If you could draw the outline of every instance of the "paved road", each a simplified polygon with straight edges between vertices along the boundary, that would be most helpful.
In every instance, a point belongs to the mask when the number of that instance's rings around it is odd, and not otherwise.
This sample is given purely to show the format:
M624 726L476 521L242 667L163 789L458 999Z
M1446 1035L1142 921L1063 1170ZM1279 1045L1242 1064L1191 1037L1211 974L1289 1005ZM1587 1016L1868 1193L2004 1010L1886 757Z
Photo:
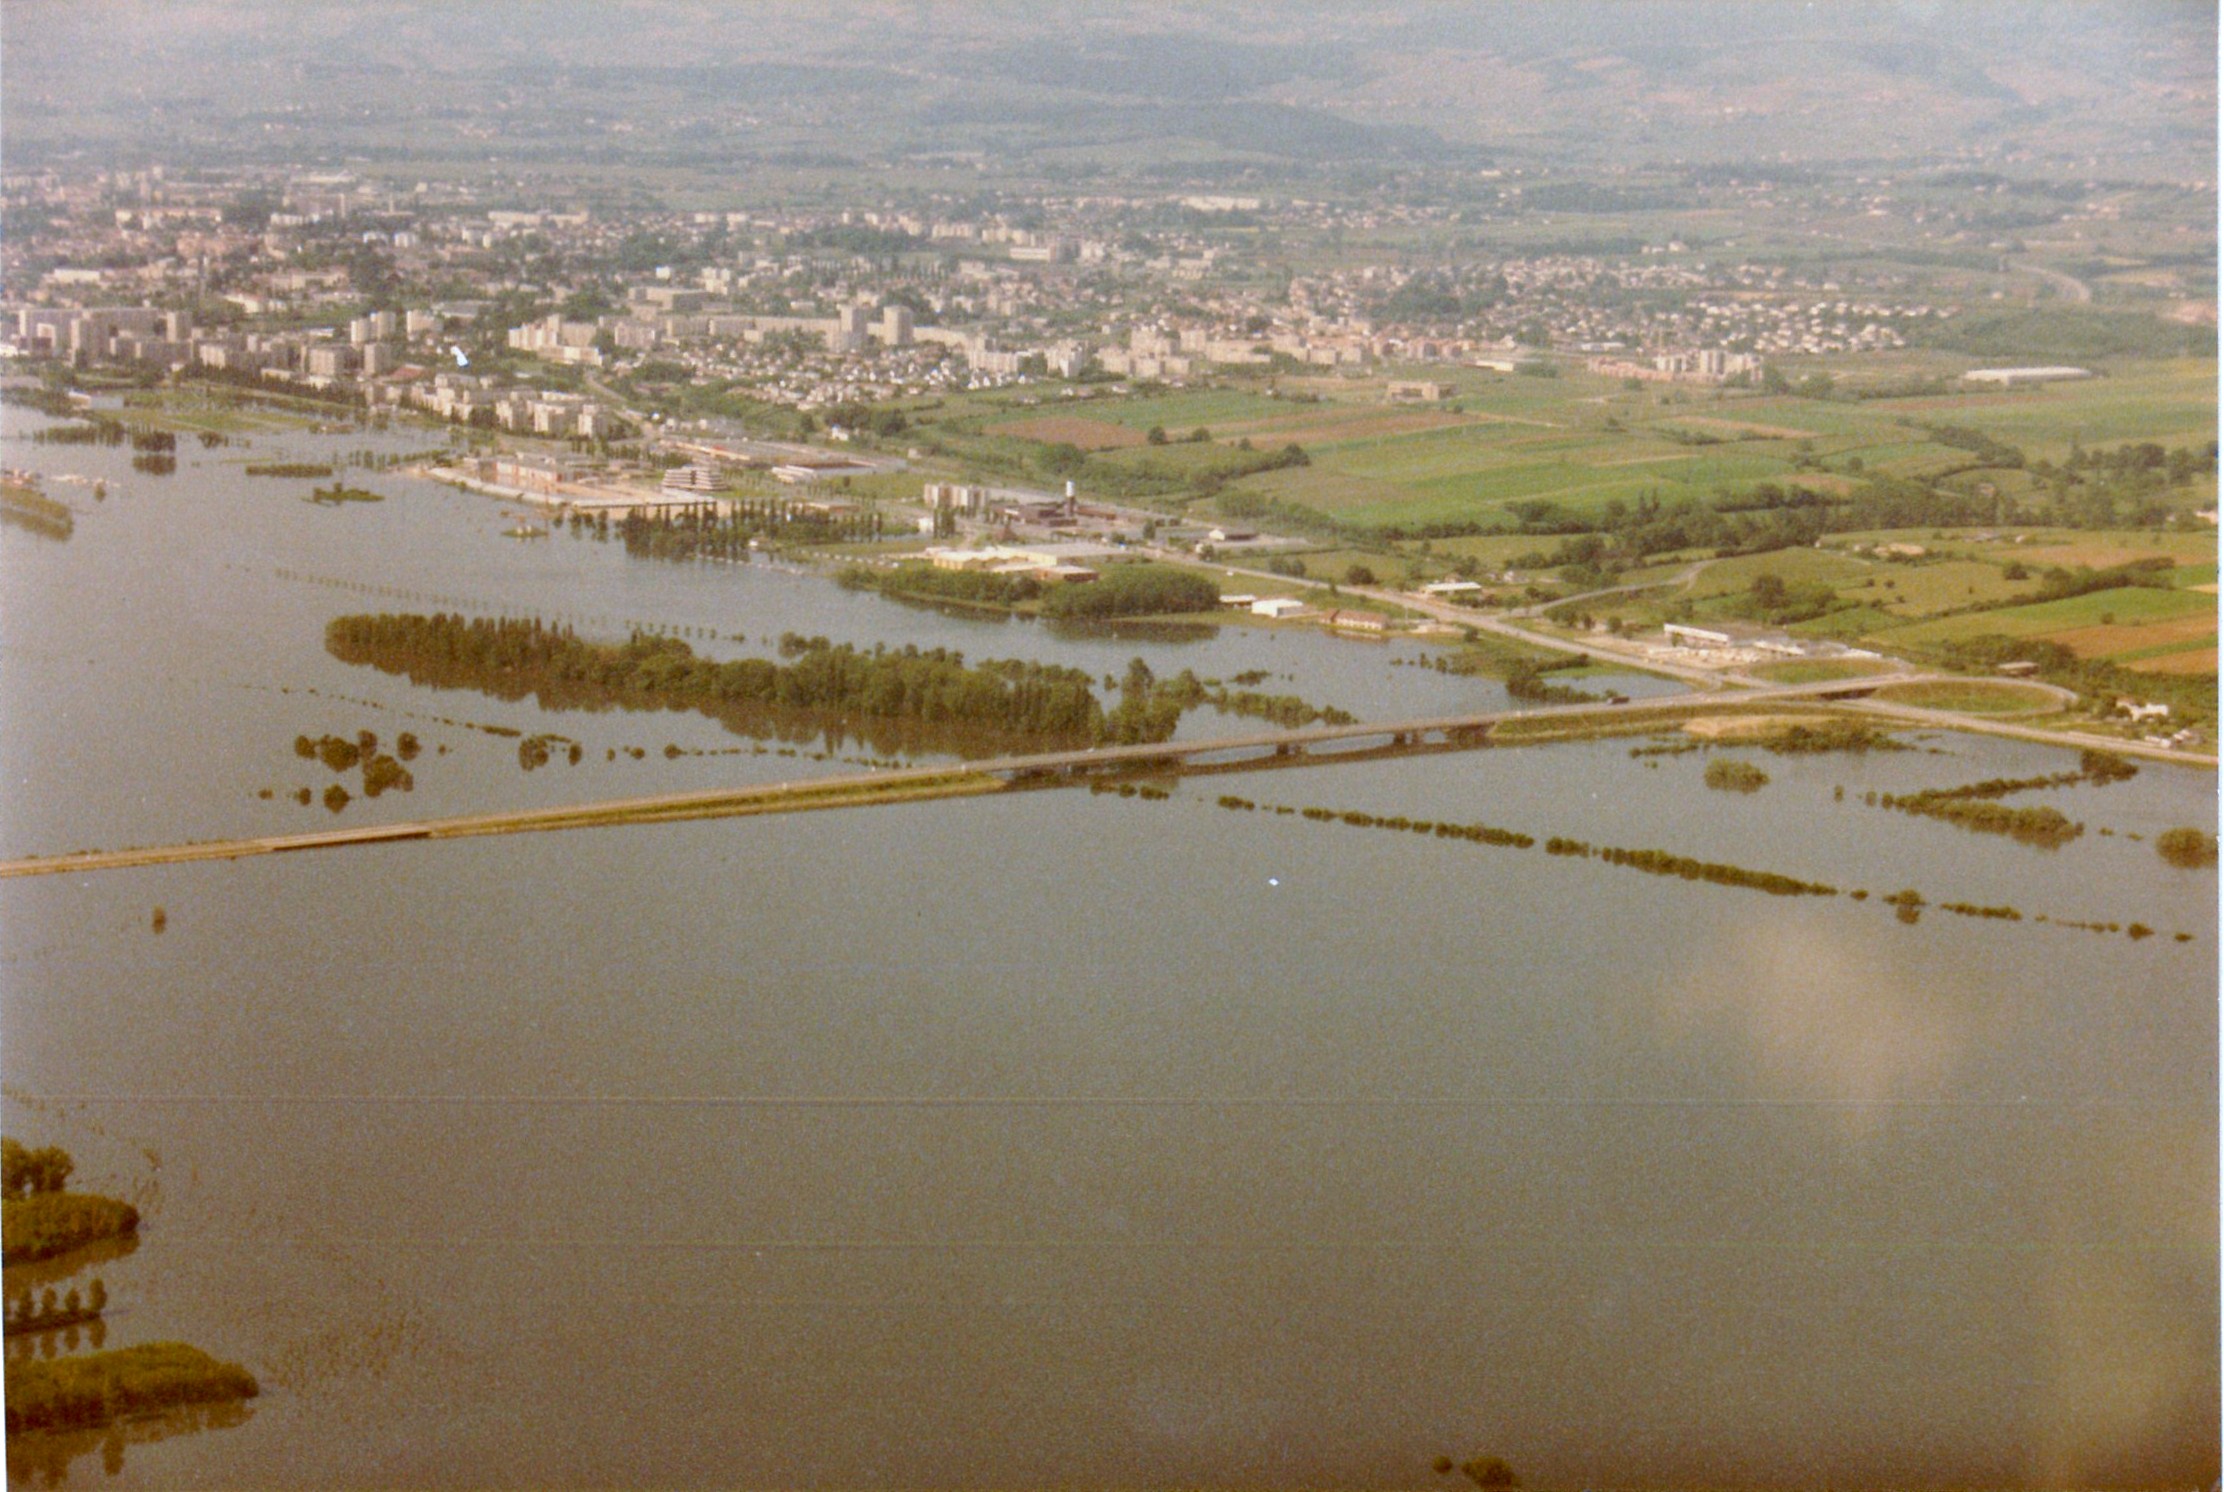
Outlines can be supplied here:
M1699 560L1674 575L1651 581L1605 587L1515 609L1506 613L1510 617L1539 617L1564 607L1575 606L1605 597L1632 594L1671 587L1687 590L1704 570L1718 560Z
M1637 670L1676 678L1703 690L1722 687L1721 671L1669 663L1612 638L1579 642L1531 631L1517 625L1517 619L1536 616L1549 609L1598 596L1688 582L1707 562L1702 562L1682 574L1654 582L1603 590L1501 614L1486 613L1433 598L1383 587L1337 585L1337 592L1397 606L1449 624L1488 632L1547 651L1623 663ZM1318 590L1328 590L1331 582L1238 566L1219 559L1208 562L1227 573ZM1194 555L1153 549L1152 557L1189 565L1198 563Z
M1335 763L1339 753L1312 753L1309 747L1374 738L1391 745L1484 745L1494 727L1511 722L1597 717L1614 723L1849 696L1888 685L1935 681L1940 676L1899 674L1706 694L1690 693L1609 706L1578 704L1387 722L1369 722L1196 740L1036 753L933 766L439 819L197 843L0 861L0 877L81 873L402 841L467 837L853 806L998 791L1009 782L1077 777L1106 769L1180 766L1207 757L1271 752L1279 764ZM1909 724L2011 736L2060 746L2089 747L2214 769L2217 758L2082 733L2052 731L1872 699L1841 699L1834 702Z
M2089 304L2092 299L2092 291L2084 282L2066 273L2030 263L2019 263L2011 266L2019 271L2031 274L2047 281L2076 303Z
M1008 781L1114 768L1177 765L1194 758L1243 753L1304 753L1309 746L1372 738L1418 744L1431 735L1450 745L1482 738L1492 726L1512 721L1609 713L1618 719L1677 714L1757 701L1806 699L1862 687L1859 680L1746 692L1731 696L1675 696L1614 707L1587 704L1255 733L1232 737L1015 755L961 763L596 802L581 805L470 815L423 821L0 861L0 877L78 873L412 840L452 838L788 811L990 791ZM1296 759L1333 762L1334 754Z
M2103 750L2115 754L2214 770L2220 762L2217 756L2086 732L2019 725L2010 720L1996 720L1885 701L1845 700L1845 707L1886 716L1904 723L2023 739L2056 746Z
M1353 593L1414 609L1437 620L1488 632L1537 648L1624 664L1636 670L1677 678L1700 689L1713 690L1723 687L1722 671L1669 662L1611 636L1595 636L1579 642L1529 630L1519 625L1516 619L1534 616L1544 608L1535 607L1502 615L1487 614L1431 598L1375 588L1351 588Z

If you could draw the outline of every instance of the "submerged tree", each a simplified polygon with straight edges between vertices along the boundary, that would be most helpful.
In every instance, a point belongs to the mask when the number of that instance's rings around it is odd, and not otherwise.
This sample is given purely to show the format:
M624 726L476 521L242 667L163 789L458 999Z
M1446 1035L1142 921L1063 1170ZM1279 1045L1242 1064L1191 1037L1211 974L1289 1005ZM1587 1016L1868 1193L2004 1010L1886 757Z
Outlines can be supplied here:
M1433 1469L1440 1475L1448 1475L1456 1469L1479 1489L1518 1488L1520 1484L1519 1477L1504 1459L1494 1456L1480 1456L1455 1464L1449 1456L1439 1456L1433 1464Z
M2216 864L2218 860L2218 838L2196 827L2177 827L2164 832L2155 841L2156 850L2167 863L2182 868L2195 868Z
M62 1191L74 1169L74 1160L65 1150L51 1146L31 1150L12 1138L0 1138L0 1197L20 1198L36 1194Z

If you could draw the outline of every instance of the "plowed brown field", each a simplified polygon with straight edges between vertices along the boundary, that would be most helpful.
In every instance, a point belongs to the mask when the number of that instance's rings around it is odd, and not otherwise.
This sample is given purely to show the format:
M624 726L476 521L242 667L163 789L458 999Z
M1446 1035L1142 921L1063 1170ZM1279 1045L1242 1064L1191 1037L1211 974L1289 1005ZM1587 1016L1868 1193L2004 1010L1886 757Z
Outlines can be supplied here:
M2212 647L2128 662L2120 665L2130 671L2174 675L2215 674L2218 667L2218 650Z
M1085 451L1132 447L1146 444L1146 434L1116 423L1076 416L1059 416L1038 417L994 426L992 432L1052 444L1067 443Z
M2148 625L2115 624L2074 629L2046 635L2046 640L2066 646L2081 658L2105 657L2173 642L2187 642L2216 635L2216 617L2197 615ZM2147 662L2160 663L2165 659L2154 659Z

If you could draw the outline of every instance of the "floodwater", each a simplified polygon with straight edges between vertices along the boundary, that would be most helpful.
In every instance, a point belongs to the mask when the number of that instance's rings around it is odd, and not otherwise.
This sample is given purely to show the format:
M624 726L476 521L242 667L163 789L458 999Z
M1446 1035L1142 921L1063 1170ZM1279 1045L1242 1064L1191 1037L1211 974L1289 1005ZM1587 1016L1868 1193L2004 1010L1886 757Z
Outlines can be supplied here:
M0 883L0 1015L8 1133L72 1149L82 1184L140 1201L140 1243L105 1260L108 1345L177 1338L248 1366L265 1388L246 1413L47 1449L74 1484L365 1486L1424 1486L1435 1455L1501 1454L1533 1485L2174 1485L2218 1474L2216 873L2163 866L2150 840L2176 823L2216 827L2213 776L2153 765L2129 783L2048 794L2089 832L2051 853L1862 805L1861 795L2073 767L2064 751L1932 734L1914 752L1758 761L1775 780L1750 798L1702 789L1703 754L1637 759L1617 740L1181 780L1162 803L1070 790L836 812L435 843ZM321 648L325 620L362 608L547 616L593 634L657 624L727 657L795 632L1123 670L1130 656L1385 718L1495 707L1496 685L1404 665L1424 650L1231 625L1190 642L941 616L775 569L630 560L614 542L507 539L501 503L380 473L381 504L313 507L306 482L241 476L237 464L377 443L297 434L206 452L185 440L174 477L133 474L126 451L7 443L7 465L109 477L67 541L0 528L0 854L55 853L859 770L850 745L745 740L702 715L550 712L341 665ZM1670 850L1874 893L1792 900L1513 849L1215 806L1221 794ZM336 780L292 740L364 729L421 736L415 790L328 811L287 795ZM584 760L527 771L491 726L579 740ZM1907 886L1933 905L1908 926L1877 898ZM1947 915L1945 901L2017 906L2021 923ZM2059 923L2150 924L2143 941ZM1184 733L1256 728L1200 711Z

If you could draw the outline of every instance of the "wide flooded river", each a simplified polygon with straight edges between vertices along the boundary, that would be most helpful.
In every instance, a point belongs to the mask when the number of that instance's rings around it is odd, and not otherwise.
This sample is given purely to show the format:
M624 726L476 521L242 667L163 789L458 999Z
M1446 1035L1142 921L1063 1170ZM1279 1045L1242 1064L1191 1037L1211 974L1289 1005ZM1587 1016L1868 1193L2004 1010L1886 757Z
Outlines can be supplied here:
M236 1424L151 1426L109 1455L96 1437L45 1457L77 1483L158 1486L1432 1486L1435 1455L1501 1454L1533 1485L2178 1485L2217 1475L2217 879L2156 857L2161 829L2216 823L2213 775L2157 764L2125 783L2040 794L2089 828L2057 852L1864 806L1862 794L2074 769L2073 753L1984 738L1926 734L1907 752L1756 760L1774 780L1749 798L1703 789L1704 754L1633 758L1627 739L1183 779L1163 802L1070 790L849 811L436 843L0 883L6 1130L75 1153L79 1185L138 1199L147 1221L137 1250L106 1263L109 1345L178 1338L249 1367L265 1390ZM657 563L587 539L512 540L500 502L380 473L381 504L309 505L309 481L244 476L239 464L426 438L257 434L253 449L181 447L175 476L134 473L127 450L31 445L12 410L6 464L108 479L108 497L48 481L81 511L71 539L0 528L0 856L159 843L859 770L860 743L749 742L702 715L565 712L422 687L326 655L324 622L356 609L539 615L603 637L657 625L718 656L765 655L782 631L1056 661L1115 675L1133 658L1386 718L1498 706L1497 685L1410 666L1425 650L1240 626L1173 639L944 617L771 567ZM1733 863L1874 894L1791 899L1545 854L1548 835ZM293 740L363 730L420 736L414 791L324 808L332 775ZM1218 797L1508 827L1541 841L1526 850L1216 806ZM507 731L559 734L583 750L527 773ZM1911 925L1880 897L1911 886L1930 904ZM2019 908L2020 922L1948 915L1951 902ZM1200 710L1184 733L1256 728Z

